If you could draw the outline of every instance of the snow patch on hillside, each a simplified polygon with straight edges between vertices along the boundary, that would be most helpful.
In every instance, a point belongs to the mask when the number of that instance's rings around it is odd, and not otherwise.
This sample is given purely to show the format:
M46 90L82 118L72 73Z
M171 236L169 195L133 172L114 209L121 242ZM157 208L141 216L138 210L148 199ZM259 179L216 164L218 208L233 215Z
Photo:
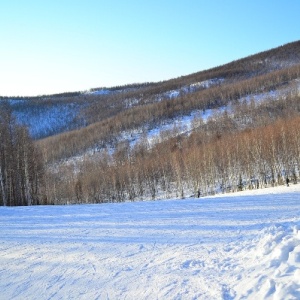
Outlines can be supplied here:
M122 88L106 88L92 89L81 92L84 94L93 95L107 95L117 93L122 93L136 90L140 87L126 87ZM142 88L142 85L141 86Z
M123 132L119 138L120 142L125 141L129 141L131 148L141 141L141 138L146 138L149 146L150 147L164 140L168 137L174 137L178 135L184 134L188 134L192 130L193 126L193 120L201 118L204 123L211 117L216 113L225 110L222 108L218 109L208 109L204 111L200 111L198 110L194 111L190 114L178 117L164 121L161 125L154 128L142 128L126 132Z
M24 125L28 126L30 135L34 138L40 138L45 137L50 135L68 130L75 129L79 124L77 123L81 120L78 117L79 112L83 105L72 103L56 103L58 104L29 106L27 107L23 105L13 110L13 113L18 123Z
M160 94L157 99L160 100L163 98L167 98L171 99L176 98L182 94L187 94L193 92L195 92L202 89L206 89L212 86L221 84L225 81L224 80L223 78L212 78L214 79L209 79L204 81L192 83L192 84L185 86L182 87L182 88L165 92L162 96Z
M88 90L83 92L83 94L96 95L107 95L111 93L112 93L112 91L108 89L102 88L104 89L94 90Z
M212 79L211 79L199 82L194 83L189 86L189 89L193 89L197 90L199 88L208 88L215 85L218 85L224 82L225 79L223 78L214 78Z

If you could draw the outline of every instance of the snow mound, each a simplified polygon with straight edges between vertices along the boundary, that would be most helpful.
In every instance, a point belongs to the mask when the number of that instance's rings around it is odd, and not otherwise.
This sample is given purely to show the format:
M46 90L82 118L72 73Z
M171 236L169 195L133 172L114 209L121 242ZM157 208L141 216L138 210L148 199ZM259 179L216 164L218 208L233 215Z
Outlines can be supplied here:
M264 230L261 239L257 245L257 249L250 254L258 262L244 277L236 288L238 299L272 299L276 300L287 299L300 299L300 223L292 227L280 226L274 226Z

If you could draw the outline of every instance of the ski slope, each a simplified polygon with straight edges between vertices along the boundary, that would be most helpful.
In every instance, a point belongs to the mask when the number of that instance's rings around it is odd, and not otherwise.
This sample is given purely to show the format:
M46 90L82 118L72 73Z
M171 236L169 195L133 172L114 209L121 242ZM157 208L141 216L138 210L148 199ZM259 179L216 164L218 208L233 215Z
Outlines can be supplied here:
M91 205L18 207L0 207L0 299L134 299L300 299L300 184L287 187L282 187L222 195L207 198L126 203Z

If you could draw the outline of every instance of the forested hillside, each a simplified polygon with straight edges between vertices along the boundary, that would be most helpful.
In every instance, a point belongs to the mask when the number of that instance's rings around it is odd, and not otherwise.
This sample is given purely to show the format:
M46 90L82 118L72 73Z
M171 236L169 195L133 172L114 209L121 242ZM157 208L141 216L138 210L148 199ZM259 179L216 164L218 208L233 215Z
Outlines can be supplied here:
M0 99L12 112L12 118L16 117L16 124L27 126L32 139L33 154L40 158L41 166L31 163L33 182L39 189L31 192L30 200L6 200L10 180L1 180L1 205L51 204L117 202L129 200L154 199L176 196L182 198L192 195L203 195L284 184L288 181L297 183L299 175L300 143L300 40L286 45L241 59L215 68L163 82L138 84L109 88L97 88L87 91L29 98ZM27 184L19 184L23 194L28 194ZM1 159L2 175L9 170ZM1 127L0 134L6 130ZM37 177L39 185L35 184Z
M11 113L10 109L4 105L0 105L0 141L1 139L0 149L0 205L8 206L23 205L31 205L38 204L44 200L46 196L43 189L44 185L44 178L43 159L40 155L40 151L35 146L29 136L27 128L16 124L15 120Z

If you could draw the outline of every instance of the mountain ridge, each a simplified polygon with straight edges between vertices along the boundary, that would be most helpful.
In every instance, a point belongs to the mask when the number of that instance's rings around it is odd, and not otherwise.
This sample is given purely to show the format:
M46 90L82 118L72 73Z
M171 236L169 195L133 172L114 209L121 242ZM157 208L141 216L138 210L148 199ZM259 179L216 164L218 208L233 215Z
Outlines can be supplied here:
M124 85L120 85L108 87L104 87L92 88L88 91L94 91L104 89L111 91L135 87L142 87L150 85L163 84L175 80L179 81L183 79L185 80L196 76L202 76L208 72L217 71L223 68L227 70L232 68L233 65L244 63L248 61L248 60L257 59L263 60L270 57L271 53L273 55L272 60L276 59L282 63L283 59L289 58L290 59L296 55L296 61L300 64L300 39L271 49L262 51L258 53L252 54L242 58L237 59L227 63L207 69L199 71L189 74L165 80L156 82L152 82L130 83ZM47 97L78 96L86 91L70 91L61 93L33 96L0 96L0 99L37 99ZM275 65L274 68L279 69L281 65Z

